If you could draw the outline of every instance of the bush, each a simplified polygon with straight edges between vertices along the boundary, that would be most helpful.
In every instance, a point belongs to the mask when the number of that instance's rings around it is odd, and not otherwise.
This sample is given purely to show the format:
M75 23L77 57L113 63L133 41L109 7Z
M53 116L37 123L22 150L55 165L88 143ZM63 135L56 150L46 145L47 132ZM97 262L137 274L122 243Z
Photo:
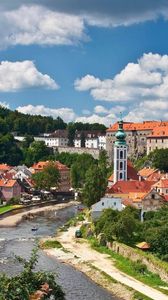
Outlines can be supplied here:
M141 274L145 274L147 271L147 266L144 264L139 260L138 261L133 263L133 268L134 266L135 271Z

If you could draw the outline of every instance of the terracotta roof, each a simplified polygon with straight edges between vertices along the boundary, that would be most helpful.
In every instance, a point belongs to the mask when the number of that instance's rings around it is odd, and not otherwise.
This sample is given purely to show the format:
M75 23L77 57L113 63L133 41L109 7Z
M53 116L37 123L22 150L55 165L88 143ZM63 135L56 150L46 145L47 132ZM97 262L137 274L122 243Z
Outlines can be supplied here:
M41 161L37 163L32 166L31 168L35 170L36 171L40 171L44 169L50 162L51 161ZM65 165L61 163L58 161L54 161L55 166L58 170L62 171L60 170L69 170L69 168Z
M1 179L0 182L0 187L9 187L9 188L14 186L17 182L17 180L7 180Z
M153 187L164 188L168 188L168 179L162 179L153 185L155 186Z
M134 202L141 202L142 200L147 194L146 192L137 192L139 193L135 192L130 192L128 198L129 196L129 200L130 199Z
M145 130L152 130L157 126L164 126L162 125L168 126L168 122L156 121L145 121L141 123L125 122L123 124L123 128L125 131L142 130L142 131ZM108 130L107 128L107 132L116 132L118 128L118 122L116 122L116 123L112 125Z
M113 186L109 188L107 193L112 194L127 194L131 192L140 192L144 193L150 191L152 186L155 182L151 181L140 181L134 180L136 181L120 181L116 182Z
M6 164L0 164L0 171L5 171L3 172L8 171L9 171L12 167Z
M132 162L128 159L127 162L127 176L128 180L138 180L139 178L139 177L136 170L133 166ZM114 174L112 172L112 174L108 179L108 181L113 182L114 178Z
M152 174L158 171L157 169L146 167L145 167L139 171L138 174L143 177L148 177Z
M165 126L158 126L154 128L152 132L148 137L149 138L164 137L168 137L168 124L163 125Z
M146 242L142 242L140 243L139 243L135 246L138 248L144 250L150 249L150 244L149 244Z

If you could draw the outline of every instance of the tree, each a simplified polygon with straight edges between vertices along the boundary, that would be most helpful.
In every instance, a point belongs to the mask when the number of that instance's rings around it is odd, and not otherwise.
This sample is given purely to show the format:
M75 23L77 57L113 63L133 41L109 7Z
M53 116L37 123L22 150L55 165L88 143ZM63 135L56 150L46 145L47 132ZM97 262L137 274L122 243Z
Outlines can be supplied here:
M92 165L86 173L85 182L83 190L83 195L84 203L89 207L100 200L100 198L104 195L107 185L107 181L102 171L97 165Z
M56 167L55 163L54 162L50 162L43 170L43 171L37 173L32 175L32 178L35 184L36 188L41 189L51 190L49 189L52 187L58 187L60 180L60 175L59 171Z
M168 172L168 148L166 149L157 149L150 153L148 157L152 160L152 166L159 169L159 170L164 172Z
M68 146L73 147L74 145L75 132L75 128L73 123L71 123L73 122L69 123L67 128L68 132Z
M17 261L23 265L23 271L19 274L13 277L9 277L6 275L0 275L0 300L30 300L32 295L37 295L41 291L41 295L43 295L42 290L45 290L46 294L44 299L48 300L52 298L56 300L65 300L64 294L60 286L56 282L53 274L48 272L40 271L34 271L35 266L37 265L38 259L38 255L37 253L38 249L37 247L32 250L31 256L29 260L24 259L21 257L16 257Z
M0 163L6 163L13 166L17 165L21 162L23 158L23 154L21 149L19 148L17 143L14 139L13 135L9 134L1 135L0 136Z
M83 131L81 133L81 147L84 148L85 148L85 135Z
M22 147L27 149L27 147L28 149L31 144L32 142L33 144L34 138L34 137L30 135L26 134L26 135L22 144Z
M43 141L34 141L29 147L25 153L25 164L29 166L33 165L32 164L41 160L44 160L48 158L48 157L51 153L51 149L48 148Z

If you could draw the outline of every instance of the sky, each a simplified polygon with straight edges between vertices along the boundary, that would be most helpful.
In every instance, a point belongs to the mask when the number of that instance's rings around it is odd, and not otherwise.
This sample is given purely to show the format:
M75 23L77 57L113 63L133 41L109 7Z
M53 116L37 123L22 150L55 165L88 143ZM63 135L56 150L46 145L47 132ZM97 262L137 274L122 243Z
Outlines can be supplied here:
M125 121L140 122L147 120L168 120L168 0L162 0L57 0L0 0L0 104L14 110L15 109L23 113L44 115L56 117L60 116L65 122L78 121L93 123L98 122L108 126L117 121L121 113Z

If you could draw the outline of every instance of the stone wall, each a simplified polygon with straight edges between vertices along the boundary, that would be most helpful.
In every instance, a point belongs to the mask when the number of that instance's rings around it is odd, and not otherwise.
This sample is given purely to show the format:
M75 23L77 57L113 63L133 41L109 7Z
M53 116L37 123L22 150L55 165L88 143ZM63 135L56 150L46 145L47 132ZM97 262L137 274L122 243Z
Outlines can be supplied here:
M121 244L117 242L112 242L114 243L108 243L107 247L111 249L115 252L133 261L140 261L147 266L148 270L154 273L159 274L162 280L168 282L168 263L160 261L159 259L153 257L153 256L154 255L145 253L141 250L137 249L135 249L124 244ZM167 268L162 265L166 265L167 263Z
M66 152L71 153L75 153L79 154L86 153L91 155L96 159L100 158L99 157L100 150L99 149L87 148L83 148L67 147L57 147L52 149L54 149L54 152L58 151L59 153Z

